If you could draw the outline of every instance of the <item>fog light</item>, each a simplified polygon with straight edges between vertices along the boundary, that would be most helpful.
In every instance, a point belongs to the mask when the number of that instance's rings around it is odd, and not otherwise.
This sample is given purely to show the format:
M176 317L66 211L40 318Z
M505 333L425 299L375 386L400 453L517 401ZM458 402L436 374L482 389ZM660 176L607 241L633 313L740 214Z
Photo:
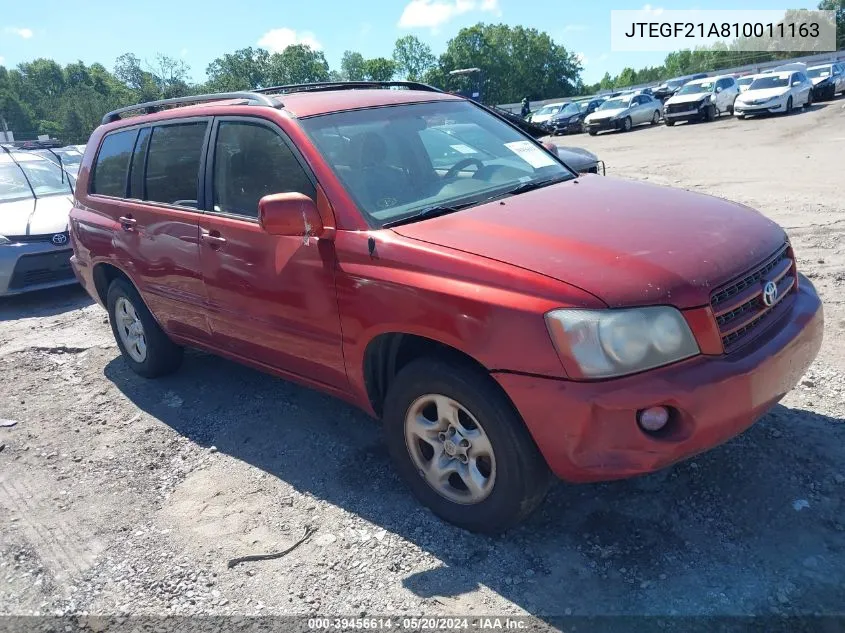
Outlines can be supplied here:
M669 419L669 412L667 408L662 406L658 407L653 407L640 411L637 416L639 425L647 432L656 432L662 429L667 423Z

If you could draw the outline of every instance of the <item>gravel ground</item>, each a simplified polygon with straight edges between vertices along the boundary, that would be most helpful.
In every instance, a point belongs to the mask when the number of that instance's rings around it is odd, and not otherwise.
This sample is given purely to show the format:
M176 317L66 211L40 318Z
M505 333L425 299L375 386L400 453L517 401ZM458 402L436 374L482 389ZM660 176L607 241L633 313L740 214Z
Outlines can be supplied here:
M786 118L636 128L632 133L556 139L560 144L587 146L608 162L608 175L703 191L753 205L789 229L802 270L822 293L826 314L826 338L819 358L792 394L745 434L706 454L656 474L604 485L557 485L540 511L521 527L497 539L467 534L443 523L418 506L391 470L377 423L343 403L211 356L192 351L179 374L149 382L131 373L118 356L104 312L76 288L0 301L0 417L17 424L0 427L0 614L135 614L152 616L201 614L446 615L658 615L669 616L845 614L845 182L841 169L845 135L845 98ZM233 557L285 550L310 529L317 531L283 558L226 566Z

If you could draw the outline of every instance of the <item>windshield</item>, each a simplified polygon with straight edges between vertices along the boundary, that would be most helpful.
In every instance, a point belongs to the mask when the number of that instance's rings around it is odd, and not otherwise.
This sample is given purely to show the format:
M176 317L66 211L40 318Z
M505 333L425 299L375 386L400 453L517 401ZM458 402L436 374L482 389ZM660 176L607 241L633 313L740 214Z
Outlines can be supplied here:
M81 165L83 154L73 149L58 149L53 151L61 158L62 164L67 170L73 173L78 171Z
M808 70L807 73L808 77L813 78L821 78L830 76L831 72L831 67L827 67L813 68Z
M560 103L555 105L550 105L544 106L535 112L533 116L542 115L551 115L555 114L560 111L561 107Z
M689 83L685 85L676 93L677 95L696 94L712 92L714 84L714 82L695 83Z
M32 198L32 192L22 171L13 161L9 160L0 162L0 202L5 202L28 198ZM0 158L6 158L1 155Z
M628 108L630 103L630 98L616 98L604 102L598 109L602 110L617 109Z
M572 103L567 103L559 111L557 116L568 116L575 115L580 113L581 109L578 104Z
M773 88L786 87L789 85L789 76L773 76L766 76L755 79L749 87L749 90L757 90Z
M737 84L741 86L747 86L751 84L754 80L753 76L749 77L744 77L737 80Z
M70 180L55 163L32 155L22 153L15 156L17 166L12 161L0 164L4 168L10 163L20 172L22 171L28 185L31 189L27 195L23 196L19 194L15 197L31 197L33 190L36 198L62 194L68 195L72 193Z
M549 153L527 136L476 106L464 101L435 102L341 112L302 119L301 124L361 209L377 226L409 217L426 208L478 204L526 183L576 177Z

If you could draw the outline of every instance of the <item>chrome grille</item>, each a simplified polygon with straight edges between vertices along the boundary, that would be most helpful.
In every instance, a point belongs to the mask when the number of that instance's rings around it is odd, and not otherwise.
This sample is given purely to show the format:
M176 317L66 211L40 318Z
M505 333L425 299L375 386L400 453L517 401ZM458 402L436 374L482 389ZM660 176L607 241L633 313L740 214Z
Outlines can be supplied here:
M775 253L749 272L713 293L711 297L711 305L720 333L725 352L729 352L752 339L755 332L759 333L765 330L765 326L786 306L796 287L796 274L794 260L790 246L786 244ZM772 281L778 288L777 298L772 305L766 305L763 299L763 286Z

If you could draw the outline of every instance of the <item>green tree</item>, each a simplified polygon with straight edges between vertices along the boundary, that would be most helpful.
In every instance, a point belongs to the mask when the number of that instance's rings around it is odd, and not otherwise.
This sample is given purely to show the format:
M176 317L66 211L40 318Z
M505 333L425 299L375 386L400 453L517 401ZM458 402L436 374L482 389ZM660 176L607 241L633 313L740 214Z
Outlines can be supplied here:
M322 51L312 50L308 45L298 44L287 47L280 53L275 53L270 57L268 67L268 82L272 85L295 84L325 81L329 81L329 67Z
M364 78L371 81L390 81L396 73L396 64L391 60L382 57L364 60Z
M436 59L428 45L422 42L416 37L412 35L408 35L396 40L392 58L396 66L396 71L402 75L409 81L419 81L436 63Z
M343 79L349 81L363 81L365 73L364 67L365 63L364 56L357 52L347 50L343 54L341 62L341 69L340 73Z
M845 0L822 0L818 7L821 10L830 10L836 12L836 34L837 32L836 43L837 49L841 50L845 49Z
M248 47L249 48L240 49L217 58L208 65L206 71L208 78L206 87L209 92L215 92L236 91L254 89L268 86L268 70L270 55L265 49Z

